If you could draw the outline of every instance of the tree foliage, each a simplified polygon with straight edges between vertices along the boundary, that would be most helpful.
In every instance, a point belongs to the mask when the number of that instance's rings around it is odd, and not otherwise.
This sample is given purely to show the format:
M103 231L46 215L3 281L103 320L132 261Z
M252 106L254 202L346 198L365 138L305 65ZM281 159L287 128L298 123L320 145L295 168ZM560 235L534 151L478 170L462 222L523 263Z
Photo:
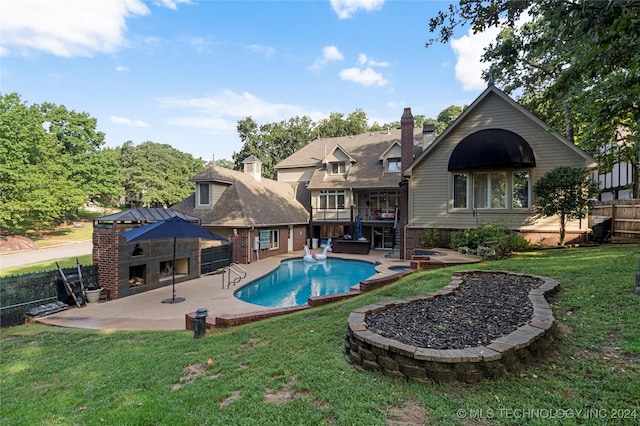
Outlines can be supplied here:
M458 4L440 12L429 21L430 30L438 34L426 44L449 41L456 28L469 24L474 32L481 32L490 27L500 27L501 31L494 43L485 51L484 60L491 64L484 77L502 85L507 94L517 90L522 93L519 101L526 107L599 160L603 171L609 171L614 164L621 161L629 162L635 168L633 195L639 198L640 172L640 54L640 1L548 0L505 0L475 1L461 0ZM529 15L530 20L522 25L516 25L517 19Z
M242 143L241 151L233 154L233 170L243 170L243 161L253 154L263 162L262 172L263 176L273 179L277 179L277 172L274 166L316 138L327 138L356 135L368 132L378 132L400 127L400 121L383 124L375 123L368 125L367 115L363 110L357 109L345 117L343 113L333 112L328 117L315 123L307 116L293 118L276 123L269 123L259 126L251 117L247 117L237 122L237 131ZM435 124L436 133L441 133L466 108L453 105L440 112L437 119L427 118L423 115L414 115L414 125L420 129L425 123ZM216 159L216 165L222 165Z
M262 176L275 180L278 176L274 166L307 144L314 137L313 122L308 116L297 117L275 123L269 123L259 126L250 116L238 121L237 130L243 145L241 151L232 155L235 170L243 170L243 161L251 155L255 155L263 163Z
M115 196L119 193L119 182L115 157L104 154L104 133L96 131L96 120L85 113L78 113L50 103L39 105L28 105L15 93L0 95L0 226L5 232L22 234L29 230L43 229L61 221L64 217L72 214L85 203Z
M566 224L568 220L585 218L593 199L598 193L597 184L591 181L589 172L581 168L559 167L547 173L538 180L534 187L534 193L537 198L535 207L537 212L545 217L558 215L560 220L560 235L559 246L564 244Z
M367 132L369 127L366 113L360 109L358 109L348 115L346 119L342 113L332 112L329 117L322 120L316 125L315 130L318 137L324 138L328 138L361 134Z
M184 153L167 144L160 144L149 141L144 142L136 146L130 141L126 141L119 150L119 161L127 205L139 207L168 207L180 201L190 195L195 189L194 184L188 180L199 173L204 167L204 160L196 159L190 154Z

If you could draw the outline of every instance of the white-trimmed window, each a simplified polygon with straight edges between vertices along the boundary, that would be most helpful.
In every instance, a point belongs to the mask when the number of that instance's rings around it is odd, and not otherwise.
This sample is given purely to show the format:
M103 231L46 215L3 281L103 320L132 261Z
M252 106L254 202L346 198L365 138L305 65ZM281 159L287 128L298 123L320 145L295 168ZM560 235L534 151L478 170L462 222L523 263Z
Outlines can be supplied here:
M342 175L346 174L346 162L344 161L340 161L338 162L332 162L329 164L330 174L333 175Z
M468 192L469 177L468 173L453 173L453 209L466 209L468 206Z
M345 207L345 190L321 190L319 197L319 208L327 210L344 209Z
M278 249L279 247L279 230L277 229L272 229L274 230L270 230L270 234L269 249Z
M452 174L452 205L454 209L466 209L472 206L476 209L489 209L496 210L509 208L514 209L529 209L531 205L530 171L500 172L491 172L479 171L477 172L457 172Z
M393 173L394 172L401 172L401 159L399 158L391 158L387 159L387 172Z
M198 199L197 204L200 206L209 206L211 203L211 185L208 183L198 183Z
M491 172L489 173L473 173L474 202L474 207L481 209L506 209L506 172Z
M520 171L512 173L512 209L528 209L530 206L531 193L530 186L530 173L527 171Z

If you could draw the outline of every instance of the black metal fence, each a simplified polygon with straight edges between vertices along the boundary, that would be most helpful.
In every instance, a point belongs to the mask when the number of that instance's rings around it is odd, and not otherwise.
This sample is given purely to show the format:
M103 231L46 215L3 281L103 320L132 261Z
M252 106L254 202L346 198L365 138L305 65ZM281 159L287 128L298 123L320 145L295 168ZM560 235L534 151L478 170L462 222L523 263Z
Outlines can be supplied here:
M201 250L201 273L202 275L211 273L231 264L232 256L232 244L226 244L221 246L206 248Z
M17 325L24 323L25 313L32 308L47 304L58 300L57 293L57 281L60 277L58 269L42 272L5 276L0 279L0 326L5 327ZM81 265L81 270L85 287L89 282L98 283L98 265ZM77 274L77 267L71 268L61 268L66 276Z

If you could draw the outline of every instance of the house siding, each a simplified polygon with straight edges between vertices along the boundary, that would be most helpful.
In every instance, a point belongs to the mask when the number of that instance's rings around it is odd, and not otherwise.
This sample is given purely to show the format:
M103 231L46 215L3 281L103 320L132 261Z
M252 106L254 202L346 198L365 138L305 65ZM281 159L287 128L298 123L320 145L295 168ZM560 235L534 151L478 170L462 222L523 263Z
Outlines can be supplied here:
M509 130L523 137L530 145L535 155L536 167L532 169L530 177L532 198L531 205L535 203L533 196L533 187L536 181L546 173L559 166L582 167L586 166L584 157L580 156L572 147L559 142L557 138L548 130L541 127L520 111L514 108L494 93L490 93L487 97L477 104L473 112L456 125L454 129L418 164L413 167L410 183L410 191L409 208L411 212L409 225L413 227L458 228L471 228L482 224L499 222L512 228L530 231L537 230L558 232L559 226L557 218L534 218L532 210L480 210L479 217L473 216L472 209L452 211L450 202L452 190L451 175L448 171L448 164L451 153L458 143L469 134L485 129L498 128ZM571 221L566 230L587 230L586 221Z
M292 182L308 182L310 181L315 169L315 165L311 167L301 168L284 169L278 170L278 181L291 183Z

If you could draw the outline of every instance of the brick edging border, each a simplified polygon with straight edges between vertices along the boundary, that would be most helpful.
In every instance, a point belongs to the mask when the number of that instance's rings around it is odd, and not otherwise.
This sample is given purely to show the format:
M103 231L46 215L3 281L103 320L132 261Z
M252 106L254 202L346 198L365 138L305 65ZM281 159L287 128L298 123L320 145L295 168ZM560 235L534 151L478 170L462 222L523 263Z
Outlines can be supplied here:
M470 348L439 350L413 346L379 335L368 330L365 321L366 315L405 304L421 300L429 300L455 292L462 282L462 274L470 272L486 272L484 271L462 271L453 273L451 283L438 291L415 297L378 303L365 306L352 311L348 319L348 325L344 348L345 358L361 370L378 371L388 376L404 378L418 383L451 382L458 381L472 383L488 378L501 378L522 369L524 365L532 360L541 358L555 339L555 319L545 296L559 289L559 282L547 277L498 271L489 271L521 276L527 276L540 279L544 283L529 292L529 298L533 306L533 312L531 320L511 333L496 339L488 345Z

